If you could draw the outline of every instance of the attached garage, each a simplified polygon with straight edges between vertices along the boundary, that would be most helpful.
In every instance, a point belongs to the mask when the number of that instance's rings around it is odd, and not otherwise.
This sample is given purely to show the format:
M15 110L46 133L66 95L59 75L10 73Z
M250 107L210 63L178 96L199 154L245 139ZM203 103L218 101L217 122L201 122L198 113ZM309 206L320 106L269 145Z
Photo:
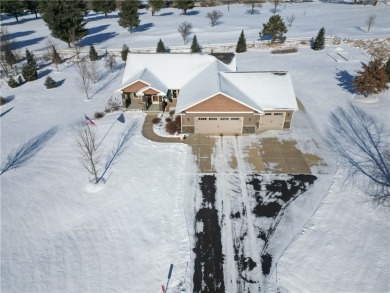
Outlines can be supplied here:
M243 117L195 117L194 122L195 129L195 133L211 134L218 135L222 134L227 135L231 135L242 134L243 122Z
M269 129L278 130L282 130L284 127L285 117L286 113L284 112L266 112L265 114L260 117L260 124L259 129L262 130L271 130Z

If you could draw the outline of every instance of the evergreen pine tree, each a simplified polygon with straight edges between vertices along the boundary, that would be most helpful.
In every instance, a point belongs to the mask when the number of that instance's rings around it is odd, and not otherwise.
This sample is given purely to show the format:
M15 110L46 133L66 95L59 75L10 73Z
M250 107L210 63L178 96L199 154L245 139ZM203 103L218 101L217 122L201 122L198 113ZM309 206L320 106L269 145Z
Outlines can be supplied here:
M57 87L57 82L54 80L53 80L49 75L46 79L44 84L47 89L49 89Z
M19 86L19 83L11 76L7 83L8 83L8 84L11 88L15 88Z
M323 26L319 31L312 45L312 49L315 50L320 50L324 49L325 45L325 30Z
M180 9L182 10L185 15L187 11L187 10L192 9L194 8L195 2L196 1L190 0L176 0L175 3L175 8Z
M33 14L35 14L36 18L38 18L37 13L38 15L39 9L39 4L38 0L25 0L24 2L26 9L32 13Z
M199 53L201 52L201 48L199 44L198 43L196 35L194 35L192 42L191 48L191 52L194 53Z
M385 67L383 64L381 59L375 59L366 64L362 63L363 70L358 71L353 81L353 85L357 93L363 94L366 97L373 94L377 94L383 91L388 89L387 81L388 83L388 78Z
M277 40L283 43L284 42L286 38L286 37L282 35L287 32L287 28L282 19L279 15L275 15L271 16L268 22L264 24L263 25L263 30L259 33L261 38L261 36L270 35L272 38L272 42L276 41Z
M55 47L54 46L53 44L52 51L52 62L55 64L60 64L61 62L61 58L58 52L57 52Z
M95 49L93 45L90 45L89 56L90 60L92 61L96 61L98 58L98 54Z
M107 17L108 19L108 13L112 12L116 10L116 5L115 0L93 0L92 3L93 11L98 12L104 13L106 19Z
M140 23L140 21L138 13L138 1L136 0L124 0L120 11L118 15L119 15L119 19L118 21L119 25L125 28L129 28L131 33L133 32L133 28L138 26Z
M388 77L388 82L390 82L390 58L389 58L385 65L385 69Z
M85 29L86 22L84 20L84 15L87 11L86 5L86 1L80 0L67 1L59 0L49 0L40 2L40 10L44 20L51 32L52 36L68 43L69 48L73 37L77 41L87 35L87 29Z
M156 12L158 12L164 7L165 1L163 0L149 0L150 9L151 9L152 16L154 16Z
M20 21L18 19L19 16L23 15L24 9L24 4L22 1L6 0L2 0L1 3L1 12L3 12L12 16L15 17L16 21Z
M36 80L38 77L37 67L35 59L33 54L28 51L30 50L26 49L26 56L27 62L22 68L22 75L26 82Z
M126 62L129 51L129 47L125 44L122 46L121 57L124 62Z
M164 44L162 40L160 39L157 45L157 46L156 52L159 53L165 53L166 51L165 45Z
M237 41L236 52L239 53L245 52L247 51L246 40L243 29L242 31L239 38L238 43Z

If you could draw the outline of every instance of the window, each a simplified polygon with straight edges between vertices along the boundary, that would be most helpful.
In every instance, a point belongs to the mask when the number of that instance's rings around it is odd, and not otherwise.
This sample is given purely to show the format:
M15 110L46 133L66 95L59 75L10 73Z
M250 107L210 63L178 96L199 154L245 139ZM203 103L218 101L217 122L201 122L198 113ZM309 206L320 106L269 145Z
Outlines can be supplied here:
M282 113L274 113L275 116L282 116L284 114Z
M272 115L272 113L265 113L266 116L268 116Z
M207 118L198 118L198 120L207 120Z
M236 117L234 118L230 118L230 120L239 120L241 119Z
M224 118L220 118L220 120L229 120L229 118L223 117Z
M208 118L208 120L218 120L218 118L215 118L212 117Z

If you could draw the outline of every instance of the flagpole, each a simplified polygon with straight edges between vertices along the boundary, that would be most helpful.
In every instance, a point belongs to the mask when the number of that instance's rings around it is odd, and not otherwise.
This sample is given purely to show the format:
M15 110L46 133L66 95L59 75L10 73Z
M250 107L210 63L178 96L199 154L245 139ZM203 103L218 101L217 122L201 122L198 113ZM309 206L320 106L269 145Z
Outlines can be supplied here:
M172 274L173 268L173 264L171 264L170 267L168 275L167 286L166 284L165 292L163 293L166 293L168 289L170 279Z
M123 116L123 112L117 119L115 119L114 123L113 123L106 133L101 140L98 145L97 145L95 150L97 150L100 145L105 138L108 134L116 122L117 121L118 121L121 116L122 114Z

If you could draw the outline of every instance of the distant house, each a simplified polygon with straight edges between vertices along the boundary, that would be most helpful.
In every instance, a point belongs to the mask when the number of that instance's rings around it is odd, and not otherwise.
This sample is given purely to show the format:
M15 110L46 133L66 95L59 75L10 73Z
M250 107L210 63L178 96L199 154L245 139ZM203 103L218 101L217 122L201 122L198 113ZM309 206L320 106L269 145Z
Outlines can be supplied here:
M195 133L233 135L273 129L276 130L290 128L294 111L298 110L296 98L290 76L288 72L236 72L236 58L227 58L230 63L226 65L213 56L198 54L129 54L122 79L122 83L117 92L122 93L123 104L124 110L139 110L154 112L162 111L162 103L164 99L169 101L169 106L176 108L176 114L181 115L182 132L189 133Z

